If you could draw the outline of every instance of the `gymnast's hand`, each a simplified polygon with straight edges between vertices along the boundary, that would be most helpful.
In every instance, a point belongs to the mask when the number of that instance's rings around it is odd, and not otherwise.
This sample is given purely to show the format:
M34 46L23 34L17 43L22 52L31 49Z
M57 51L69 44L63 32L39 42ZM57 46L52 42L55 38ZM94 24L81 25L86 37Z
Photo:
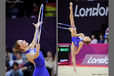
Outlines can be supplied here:
M82 33L80 33L80 36L84 37L85 35Z
M40 20L39 22L35 24L34 22L33 24L36 28L38 25L38 27L42 24L44 23L42 22L41 24Z
M36 44L36 49L39 50L40 50L40 44Z

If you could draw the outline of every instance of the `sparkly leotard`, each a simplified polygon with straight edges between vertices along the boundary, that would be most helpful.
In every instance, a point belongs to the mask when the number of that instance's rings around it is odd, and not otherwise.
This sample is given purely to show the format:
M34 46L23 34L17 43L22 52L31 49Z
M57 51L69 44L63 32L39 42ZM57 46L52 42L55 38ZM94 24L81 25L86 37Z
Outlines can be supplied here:
M82 41L83 41L83 37L72 37L72 42L73 42L75 46L79 46L79 42Z
M35 68L33 74L33 76L50 76L48 72L46 67L45 66L45 60L41 51L39 51L39 55L35 60L34 58ZM37 49L30 49L25 52L27 53L25 54L34 52L35 54L36 50Z

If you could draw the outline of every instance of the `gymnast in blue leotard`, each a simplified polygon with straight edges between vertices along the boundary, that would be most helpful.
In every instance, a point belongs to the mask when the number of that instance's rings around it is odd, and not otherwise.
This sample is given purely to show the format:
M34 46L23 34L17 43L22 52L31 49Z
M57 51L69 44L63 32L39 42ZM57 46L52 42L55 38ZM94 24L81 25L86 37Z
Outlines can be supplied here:
M84 43L88 45L91 41L90 37L86 36L82 33L77 34L76 28L74 24L73 11L73 5L71 1L70 4L70 8L69 6L70 12L70 23L71 27L69 29L71 33L72 41L71 52L72 50L72 56L73 68L74 66L73 70L76 71L77 71L76 68L76 60L75 62L76 57L74 57L78 54Z
M37 25L39 27L41 23L42 22L39 22L36 24L33 23L35 27L35 32L33 40L31 44L29 44L24 40L17 40L15 45L15 49L19 50L20 51L25 53L28 60L34 64L35 68L33 74L33 76L50 76L45 66L45 62L42 52L40 50L40 43L39 45L36 41L36 35L38 28L37 30Z

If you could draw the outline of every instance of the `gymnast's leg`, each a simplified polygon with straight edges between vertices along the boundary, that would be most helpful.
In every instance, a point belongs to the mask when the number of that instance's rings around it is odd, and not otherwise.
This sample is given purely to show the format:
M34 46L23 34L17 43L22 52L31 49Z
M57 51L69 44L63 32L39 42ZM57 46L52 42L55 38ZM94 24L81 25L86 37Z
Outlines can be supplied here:
M72 41L71 49L71 53L73 66L73 70L76 72L77 72L76 67L76 56L75 58L76 54L75 55L77 47L75 46L73 42Z
M68 29L70 30L72 36L77 34L76 28L73 28L75 27L74 22L73 9L73 5L71 1L70 4L70 8L69 6L70 12L70 17L69 15L70 20L70 24L72 27Z

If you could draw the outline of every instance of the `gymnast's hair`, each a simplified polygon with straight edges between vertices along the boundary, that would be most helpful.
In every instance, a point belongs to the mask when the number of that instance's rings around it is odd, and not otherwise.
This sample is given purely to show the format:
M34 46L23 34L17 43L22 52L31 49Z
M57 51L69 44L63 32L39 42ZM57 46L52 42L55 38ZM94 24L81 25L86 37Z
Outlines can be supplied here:
M17 40L14 46L15 50L18 51L23 52L23 49L21 49L19 43L18 45L18 40Z
M88 44L92 41L85 41L83 42L87 45L90 45Z

